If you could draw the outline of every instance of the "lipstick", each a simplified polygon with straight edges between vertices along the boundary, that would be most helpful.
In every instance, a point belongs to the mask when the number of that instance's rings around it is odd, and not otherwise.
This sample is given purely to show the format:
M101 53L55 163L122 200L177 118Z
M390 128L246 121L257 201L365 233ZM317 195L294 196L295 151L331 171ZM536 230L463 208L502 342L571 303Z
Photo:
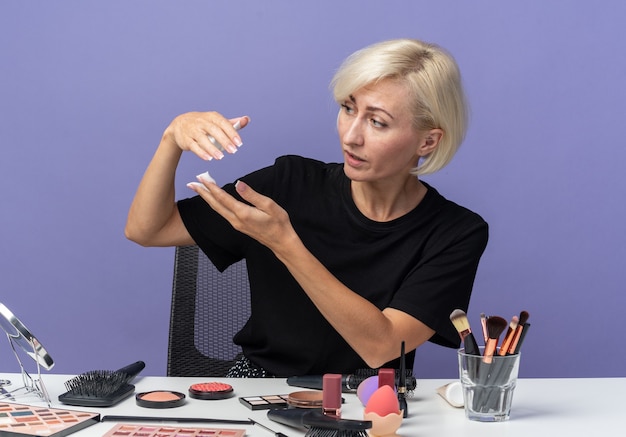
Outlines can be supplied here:
M322 411L325 415L337 418L341 418L341 406L342 398L341 400L342 388L342 374L325 374L323 377L323 388Z

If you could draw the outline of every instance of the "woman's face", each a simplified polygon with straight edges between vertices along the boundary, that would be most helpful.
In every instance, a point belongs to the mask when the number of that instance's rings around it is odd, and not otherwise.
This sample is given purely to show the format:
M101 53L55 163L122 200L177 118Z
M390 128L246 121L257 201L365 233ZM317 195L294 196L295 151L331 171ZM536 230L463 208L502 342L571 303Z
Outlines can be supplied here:
M420 146L424 144L426 134L415 129L413 125L413 115L408 103L408 90L404 83L391 79L386 79L374 84L368 85L356 91L342 103L337 122L338 131L344 157L344 170L348 178L354 181L365 182L375 182L394 179L405 180L409 176L409 171L416 166L420 155Z

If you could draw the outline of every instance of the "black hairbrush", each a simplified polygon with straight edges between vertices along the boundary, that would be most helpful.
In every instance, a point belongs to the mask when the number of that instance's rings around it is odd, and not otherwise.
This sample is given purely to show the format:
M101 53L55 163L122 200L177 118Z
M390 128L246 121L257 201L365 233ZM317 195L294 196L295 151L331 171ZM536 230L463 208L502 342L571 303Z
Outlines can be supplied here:
M135 386L129 382L144 369L145 365L144 361L138 361L116 371L96 370L83 373L67 381L65 385L67 392L58 396L59 401L65 404L77 406L85 406L106 407L114 405L129 396L134 392Z
M378 369L358 369L352 374L342 375L342 392L346 393L355 392L360 384L367 378L378 375ZM322 390L323 375L304 375L302 376L292 376L287 378L287 385L294 386L305 388ZM415 390L417 384L416 379L413 375L412 369L405 369L405 377L406 389L409 394ZM400 377L399 370L395 369L396 386L400 383Z
M317 409L313 410L296 408L286 408L269 410L267 415L270 420L289 426L308 428L305 437L368 437L367 429L372 428L372 422L364 420L356 420L336 418L324 414Z

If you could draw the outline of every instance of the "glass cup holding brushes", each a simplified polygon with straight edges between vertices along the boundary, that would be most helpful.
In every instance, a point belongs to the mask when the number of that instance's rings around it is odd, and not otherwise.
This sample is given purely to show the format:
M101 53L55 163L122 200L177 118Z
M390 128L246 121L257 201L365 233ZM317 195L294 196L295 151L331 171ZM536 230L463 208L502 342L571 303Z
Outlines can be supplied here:
M484 356L468 354L462 348L458 353L460 378L463 391L463 395L466 417L471 420L486 422L497 422L509 420L513 397L518 375L520 354L500 356L495 354L488 363L484 361Z
M527 323L528 312L522 311L519 316L514 316L509 323L501 317L493 316L486 318L483 331L484 346L479 347L472 333L465 313L460 310L456 310L449 316L461 336L464 347L458 351L459 372L463 393L465 411L467 419L484 422L499 422L509 420L514 392L516 385L519 371L520 359L520 348L526 332L531 325ZM506 330L502 343L498 346L501 335Z

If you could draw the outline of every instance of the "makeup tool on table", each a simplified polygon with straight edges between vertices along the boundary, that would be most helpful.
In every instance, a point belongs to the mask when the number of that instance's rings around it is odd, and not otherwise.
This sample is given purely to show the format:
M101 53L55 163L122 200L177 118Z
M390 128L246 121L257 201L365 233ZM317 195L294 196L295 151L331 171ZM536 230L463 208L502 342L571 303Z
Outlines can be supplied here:
M138 393L135 397L137 405L146 408L160 409L175 408L184 405L186 397L184 393L168 390L155 390L153 391Z
M108 431L103 437L197 437L244 437L246 433L244 429L199 428L191 427L187 427L183 428L170 426L152 426L129 424L118 424Z
M323 406L323 396L324 396L322 391L312 391L306 390L304 391L299 391L293 392L289 394L287 399L287 403L289 407L300 408L317 408L321 409Z
M287 435L281 432L277 432L266 426L250 418L248 419L255 425L257 425L262 428L271 433L275 436L280 437L287 437Z
M346 374L342 375L342 392L347 393L354 393L362 382L371 377L378 378L378 373L379 369L358 369L352 374ZM304 375L302 376L292 376L287 378L287 385L312 389L322 390L323 386L323 375ZM416 380L411 369L406 369L405 372L407 392L412 392L416 387ZM395 372L395 384L399 384L399 372Z
M200 417L178 417L156 416L117 415L104 415L101 419L102 422L162 422L185 423L200 423L223 424L249 425L253 423L249 419L245 420L233 419L224 419Z
M497 316L485 316L482 312L480 318L486 334L486 341L482 355L482 360L476 364L468 358L467 367L467 376L470 380L475 381L476 386L473 390L471 405L473 411L483 415L500 409L503 386L507 384L512 375L517 373L518 360L505 360L506 357L519 355L523 340L530 325L527 321L529 317L528 311L521 311L519 316L513 316L508 324L504 318ZM481 355L480 350L471 341L467 341L471 332L466 316L460 310L456 310L449 316L464 341L465 352L469 355ZM497 344L506 328L506 332L499 349Z
M396 373L394 369L388 368L381 368L378 372L378 388L383 387L381 386L387 385L395 389L396 385L396 379L395 377Z
M517 324L513 330L507 333L499 352L498 356L514 356L519 355L522 341L529 325L527 322L530 314L526 311L521 311L517 319ZM489 372L487 379L490 383L497 387L505 383L509 378L516 364L515 360L506 362L497 362ZM501 395L500 390L493 388L484 391L477 401L483 405L486 410L492 410L496 409L500 401ZM507 336L512 338L512 339L503 354L502 351L505 347L504 343Z
M486 321L488 340L484 347L483 358L479 364L477 369L472 369L477 371L476 385L481 389L474 394L473 403L475 411L484 411L484 402L485 397L490 397L492 389L487 384L494 381L494 375L497 371L498 366L502 365L499 360L494 363L493 358L497 351L497 347L500 336L507 326L507 322L504 318L497 316L489 316Z
M135 386L129 382L145 368L145 363L142 361L137 361L116 371L102 370L94 370L83 373L69 380L65 384L66 392L58 396L59 401L67 405L82 406L108 407L116 404L128 397L134 392Z
M453 381L437 388L437 393L452 406L456 408L461 408L464 406L463 391L460 381Z
M487 317L485 313L480 313L480 320L482 333L483 335L483 340L486 344L488 340L487 327L486 323Z
M6 387L8 387L12 384L10 380L3 379L1 380L0 381L0 397L3 398L7 398L11 400L14 400L14 398L10 392L6 390Z
M341 385L341 374L325 374L323 378L323 391L322 410L323 414L336 418L341 418L341 407L342 401L341 392L342 394Z
M46 402L50 407L50 399L41 376L41 367L49 371L54 365L54 361L40 342L26 327L4 304L0 303L0 325L5 332L8 340L21 370L22 378L24 382L24 386L3 393L3 397L8 397L13 398L23 391L27 394L34 394ZM33 377L26 370L22 362L18 353L19 348L35 361L36 365L37 376Z
M455 309L450 315L450 319L458 332L464 347L466 353L476 355L480 355L480 350L471 329L466 313L460 309Z
M335 418L323 414L320 410L316 409L306 410L308 409L289 408L287 409L279 409L269 410L267 415L270 420L289 426L307 429L305 437L368 437L367 430L371 428L373 422L366 420L356 420L339 418Z
M361 383L357 389L357 397L365 407L366 406L372 394L382 386L388 386L394 390L396 390L396 380L393 375L398 375L394 369L386 368L379 368L377 376L373 376L368 378Z
M372 426L369 432L369 436L381 436L394 435L397 430L401 425L403 418L403 414L400 409L396 391L389 385L383 383L371 396L367 402L364 412L364 419L372 422Z
M502 356L506 355L513 340L519 323L519 316L513 316L510 323L509 322L509 327L505 335L501 345L498 351L498 355Z
M207 382L203 383L197 383L190 386L188 391L191 398L205 400L218 400L230 398L235 394L233 388L230 384L219 382Z
M519 322L517 327L515 333L513 340L507 352L509 354L514 354L519 353L523 339L530 325L527 321L529 317L529 313L526 311L521 311L519 317Z
M483 362L489 364L492 362L493 356L497 351L497 347L500 336L507 326L507 322L504 318L497 316L490 316L487 320L487 327L488 339L484 349Z
M85 412L18 404L14 403L0 403L0 436L9 436L22 437L27 435L31 436L54 437L63 437L99 422L100 418L100 414L89 412Z
M530 325L527 321L529 317L529 313L523 310L517 318L519 321L515 329L511 335L513 339L504 354L499 353L500 356L518 355L520 352L521 346ZM507 366L504 366L494 372L492 377L496 383L500 383L507 378L511 370L511 365Z
M301 391L296 391L288 394L274 395L262 395L242 397L239 398L240 403L252 410L274 409L290 407L297 408L322 408L323 404L323 392L315 390L305 390ZM343 397L340 402L344 402Z
M399 372L399 378L397 388L397 392L399 407L403 412L403 417L406 418L408 417L408 406L406 400L406 374L405 351L405 343L403 340L401 343L400 367Z
M286 408L288 405L288 394L283 394L281 395L266 395L256 396L240 397L239 400L243 405L252 410L270 409L281 408Z

